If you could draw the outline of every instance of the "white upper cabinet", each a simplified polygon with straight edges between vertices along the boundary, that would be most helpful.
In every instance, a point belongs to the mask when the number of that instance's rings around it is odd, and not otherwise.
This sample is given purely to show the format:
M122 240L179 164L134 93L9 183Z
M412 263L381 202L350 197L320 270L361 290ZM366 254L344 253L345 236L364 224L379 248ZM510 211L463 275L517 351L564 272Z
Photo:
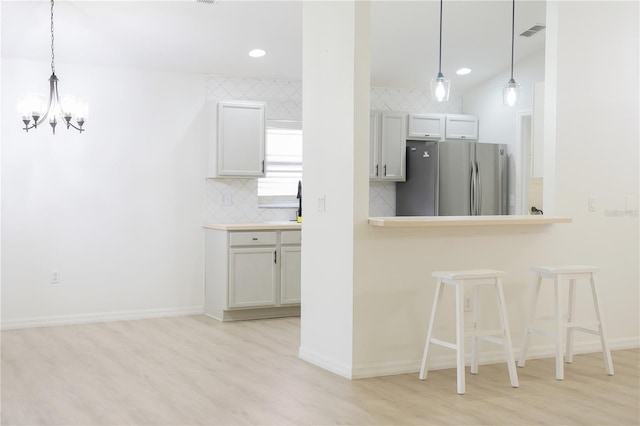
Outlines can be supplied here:
M441 114L409 114L408 119L408 139L415 140L445 140L445 115Z
M478 117L470 115L446 114L446 139L478 140Z
M406 178L405 168L406 158L406 130L407 114L402 112L396 112L388 111L380 112L372 111L370 117L370 180L399 181L404 181Z
M370 111L370 137L369 158L370 169L369 167L370 180L378 180L380 177L380 111Z
M265 147L265 103L261 102L235 101L222 101L217 103L217 133L217 149L211 150L207 172L209 177L264 177ZM210 158L214 151L217 158Z
M386 111L381 114L381 162L382 166L381 175L381 180L394 181L406 181L405 167L406 161L406 137L407 113Z

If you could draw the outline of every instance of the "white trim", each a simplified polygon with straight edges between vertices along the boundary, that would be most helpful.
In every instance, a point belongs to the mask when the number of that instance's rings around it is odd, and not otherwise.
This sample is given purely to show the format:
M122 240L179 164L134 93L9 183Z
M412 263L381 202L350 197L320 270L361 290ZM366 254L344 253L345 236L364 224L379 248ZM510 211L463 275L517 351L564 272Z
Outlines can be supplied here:
M198 306L174 308L139 310L111 312L71 315L54 316L4 320L1 323L0 329L4 330L65 325L104 322L132 320L166 317L197 315L203 314L204 310L204 305Z
M348 379L354 379L351 368L349 365L336 362L336 361L314 351L307 350L300 346L298 355L300 359L322 368L333 373Z
M531 175L530 164L528 161L530 153L524 150L522 134L523 129L522 127L523 119L529 117L530 121L531 133L533 128L533 111L529 109L516 111L516 136L515 153L518 159L518 163L515 169L516 173L514 185L515 196L514 213L518 215L528 215L528 194L529 178ZM533 142L532 134L530 134L528 150L531 151L531 146Z
M358 379L401 374L418 373L420 369L421 359L357 365L353 367L351 378ZM455 368L456 364L455 352L451 351L449 355L432 356L429 363L429 370L435 370ZM611 350L635 349L640 348L640 335L639 337L621 338L609 341ZM479 364L490 364L505 363L504 349L500 349L479 353ZM550 358L555 356L555 346L551 344L529 348L527 359ZM598 353L602 351L599 340L591 342L575 342L574 347L574 354ZM519 350L514 350L514 357L519 360ZM470 365L470 354L466 355L466 365ZM555 374L555 370L550 370L551 377ZM329 368L325 368L330 371L335 372ZM603 367L602 373L606 374ZM315 364L324 368L321 364Z

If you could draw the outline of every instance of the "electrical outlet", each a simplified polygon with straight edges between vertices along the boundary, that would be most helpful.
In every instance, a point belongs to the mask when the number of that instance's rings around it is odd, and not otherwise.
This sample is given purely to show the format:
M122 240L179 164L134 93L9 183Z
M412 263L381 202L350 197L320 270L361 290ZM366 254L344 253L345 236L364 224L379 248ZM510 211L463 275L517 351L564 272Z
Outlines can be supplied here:
M53 270L52 275L51 283L56 284L60 283L60 274L59 270Z
M233 204L233 194L228 192L221 194L221 206L226 207L232 206Z
M464 311L467 312L471 312L472 308L471 302L471 298L469 297L465 297L464 300Z

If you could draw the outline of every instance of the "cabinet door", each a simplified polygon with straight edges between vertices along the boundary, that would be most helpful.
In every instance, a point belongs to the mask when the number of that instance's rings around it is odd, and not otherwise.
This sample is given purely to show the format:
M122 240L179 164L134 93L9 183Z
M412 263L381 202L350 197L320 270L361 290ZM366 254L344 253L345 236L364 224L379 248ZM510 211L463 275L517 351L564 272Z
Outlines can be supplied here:
M291 304L300 304L301 296L301 246L285 246L281 248L281 266L280 304L284 305Z
M276 305L277 254L275 245L274 247L229 248L229 281L228 304L229 308L241 308L271 306Z
M370 180L379 180L380 176L380 113L376 111L370 111L370 141L369 152L370 174Z
M478 118L470 115L446 115L446 138L451 139L478 140Z
M399 112L383 112L381 116L381 160L382 168L381 179L391 181L404 181L406 178L405 172L406 156L406 126L407 114Z
M445 131L445 116L442 114L410 114L408 118L408 138L418 140L440 140L444 139Z
M218 103L218 143L217 176L246 177L264 177L265 147L265 104L260 102L223 101Z

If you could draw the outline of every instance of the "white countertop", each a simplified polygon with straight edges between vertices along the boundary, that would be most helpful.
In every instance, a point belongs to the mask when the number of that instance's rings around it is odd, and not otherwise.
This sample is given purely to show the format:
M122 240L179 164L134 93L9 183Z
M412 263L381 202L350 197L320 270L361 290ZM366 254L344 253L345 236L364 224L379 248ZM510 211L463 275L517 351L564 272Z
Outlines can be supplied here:
M391 217L370 217L368 222L371 226L380 227L408 228L411 227L449 227L472 226L537 225L548 225L560 223L571 223L572 219L568 217L558 217L539 215L496 215L494 216L413 216Z
M205 224L203 228L230 231L241 231L264 230L301 230L302 224L295 221L275 221L273 222L245 223L223 223Z

